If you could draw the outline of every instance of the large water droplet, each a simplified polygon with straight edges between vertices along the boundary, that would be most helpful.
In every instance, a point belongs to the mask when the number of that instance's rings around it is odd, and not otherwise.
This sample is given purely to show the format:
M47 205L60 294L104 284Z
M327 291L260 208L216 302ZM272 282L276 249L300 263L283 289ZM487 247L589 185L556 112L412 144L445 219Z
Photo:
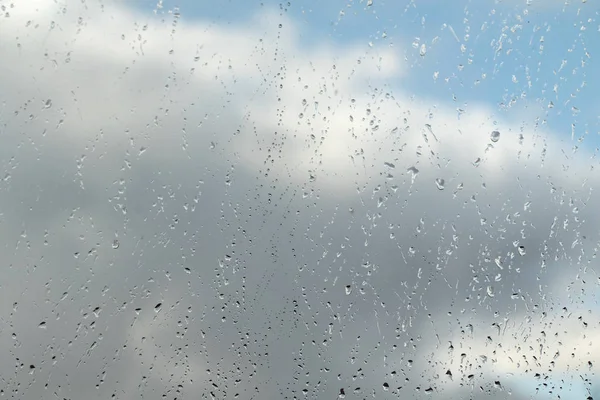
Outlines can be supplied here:
M518 251L521 256L524 256L526 254L526 250L524 246L523 245L519 245L521 246L518 246Z
M419 171L416 167L412 166L408 168L407 171L411 176L411 184L414 184L416 178L419 173Z
M491 141L494 142L494 143L499 141L500 137L500 132L496 130L494 131L492 131L490 137Z
M444 190L445 186L445 180L441 178L436 178L435 181L435 183L438 189L440 190Z

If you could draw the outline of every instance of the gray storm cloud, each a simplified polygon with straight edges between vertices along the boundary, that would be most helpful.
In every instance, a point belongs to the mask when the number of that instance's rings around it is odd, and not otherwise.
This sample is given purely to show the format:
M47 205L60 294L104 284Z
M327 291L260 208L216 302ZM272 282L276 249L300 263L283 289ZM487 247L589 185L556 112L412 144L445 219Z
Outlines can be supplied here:
M338 48L326 43L316 49L305 48L295 39L300 29L289 18L267 11L240 27L186 21L173 12L150 18L112 3L60 5L35 1L14 4L0 27L0 66L2 162L0 233L4 244L0 311L2 376L4 392L22 398L39 398L50 392L63 399L85 396L131 398L146 395L260 398L293 397L332 398L341 392L357 398L414 393L442 396L479 392L501 396L521 374L536 385L535 373L569 374L569 367L586 368L600 353L586 350L599 323L585 314L598 278L592 270L598 243L595 184L598 180L595 158L585 148L574 154L565 153L557 133L501 120L486 106L473 106L458 118L453 105L401 92L401 81L410 78L399 49Z

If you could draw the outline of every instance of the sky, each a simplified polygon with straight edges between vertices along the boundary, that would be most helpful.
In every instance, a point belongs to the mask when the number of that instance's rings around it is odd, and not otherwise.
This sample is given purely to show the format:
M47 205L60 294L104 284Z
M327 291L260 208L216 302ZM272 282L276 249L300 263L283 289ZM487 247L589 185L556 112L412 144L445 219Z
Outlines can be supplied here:
M443 1L383 2L192 2L168 3L99 1L53 2L30 0L22 2L0 1L0 82L0 231L3 267L0 271L0 358L0 393L17 398L305 398L473 398L560 399L600 397L594 370L599 361L597 304L598 198L597 131L594 64L597 11L590 2Z

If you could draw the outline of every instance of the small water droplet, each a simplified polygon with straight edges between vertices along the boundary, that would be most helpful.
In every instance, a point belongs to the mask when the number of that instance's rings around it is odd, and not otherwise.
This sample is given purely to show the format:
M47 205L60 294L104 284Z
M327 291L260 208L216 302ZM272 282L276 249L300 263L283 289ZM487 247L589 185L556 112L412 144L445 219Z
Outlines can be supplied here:
M438 189L440 190L444 190L445 186L445 180L441 178L436 178L435 181L435 183Z
M518 246L518 251L521 256L524 256L526 254L526 250L524 246L523 245L519 245L521 246Z
M499 141L500 137L500 132L496 130L494 131L492 131L490 137L491 141L495 143Z
M52 101L53 100L49 99L44 103L44 108L47 109L51 108L52 106Z
M114 249L118 249L120 247L120 243L118 239L114 239L112 244L112 248Z
M351 285L346 285L345 288L345 293L346 295L350 295L352 290L352 289Z
M493 286L487 286L487 295L490 297L494 297L495 295Z
M154 311L158 313L161 309L162 303L158 303L154 308Z
M42 329L45 329L46 327L46 323L47 322L43 321L39 323L38 327Z

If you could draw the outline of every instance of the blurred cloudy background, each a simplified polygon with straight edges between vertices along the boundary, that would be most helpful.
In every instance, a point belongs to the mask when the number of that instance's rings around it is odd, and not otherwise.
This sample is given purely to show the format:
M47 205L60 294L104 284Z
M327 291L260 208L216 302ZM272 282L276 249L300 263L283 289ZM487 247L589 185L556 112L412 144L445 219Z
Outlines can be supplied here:
M0 279L0 393L8 398L222 399L505 398L577 399L600 395L594 369L600 362L597 254L599 243L597 132L597 85L593 63L597 50L598 8L586 1L458 1L204 2L1 0L0 9L0 235L3 247Z

